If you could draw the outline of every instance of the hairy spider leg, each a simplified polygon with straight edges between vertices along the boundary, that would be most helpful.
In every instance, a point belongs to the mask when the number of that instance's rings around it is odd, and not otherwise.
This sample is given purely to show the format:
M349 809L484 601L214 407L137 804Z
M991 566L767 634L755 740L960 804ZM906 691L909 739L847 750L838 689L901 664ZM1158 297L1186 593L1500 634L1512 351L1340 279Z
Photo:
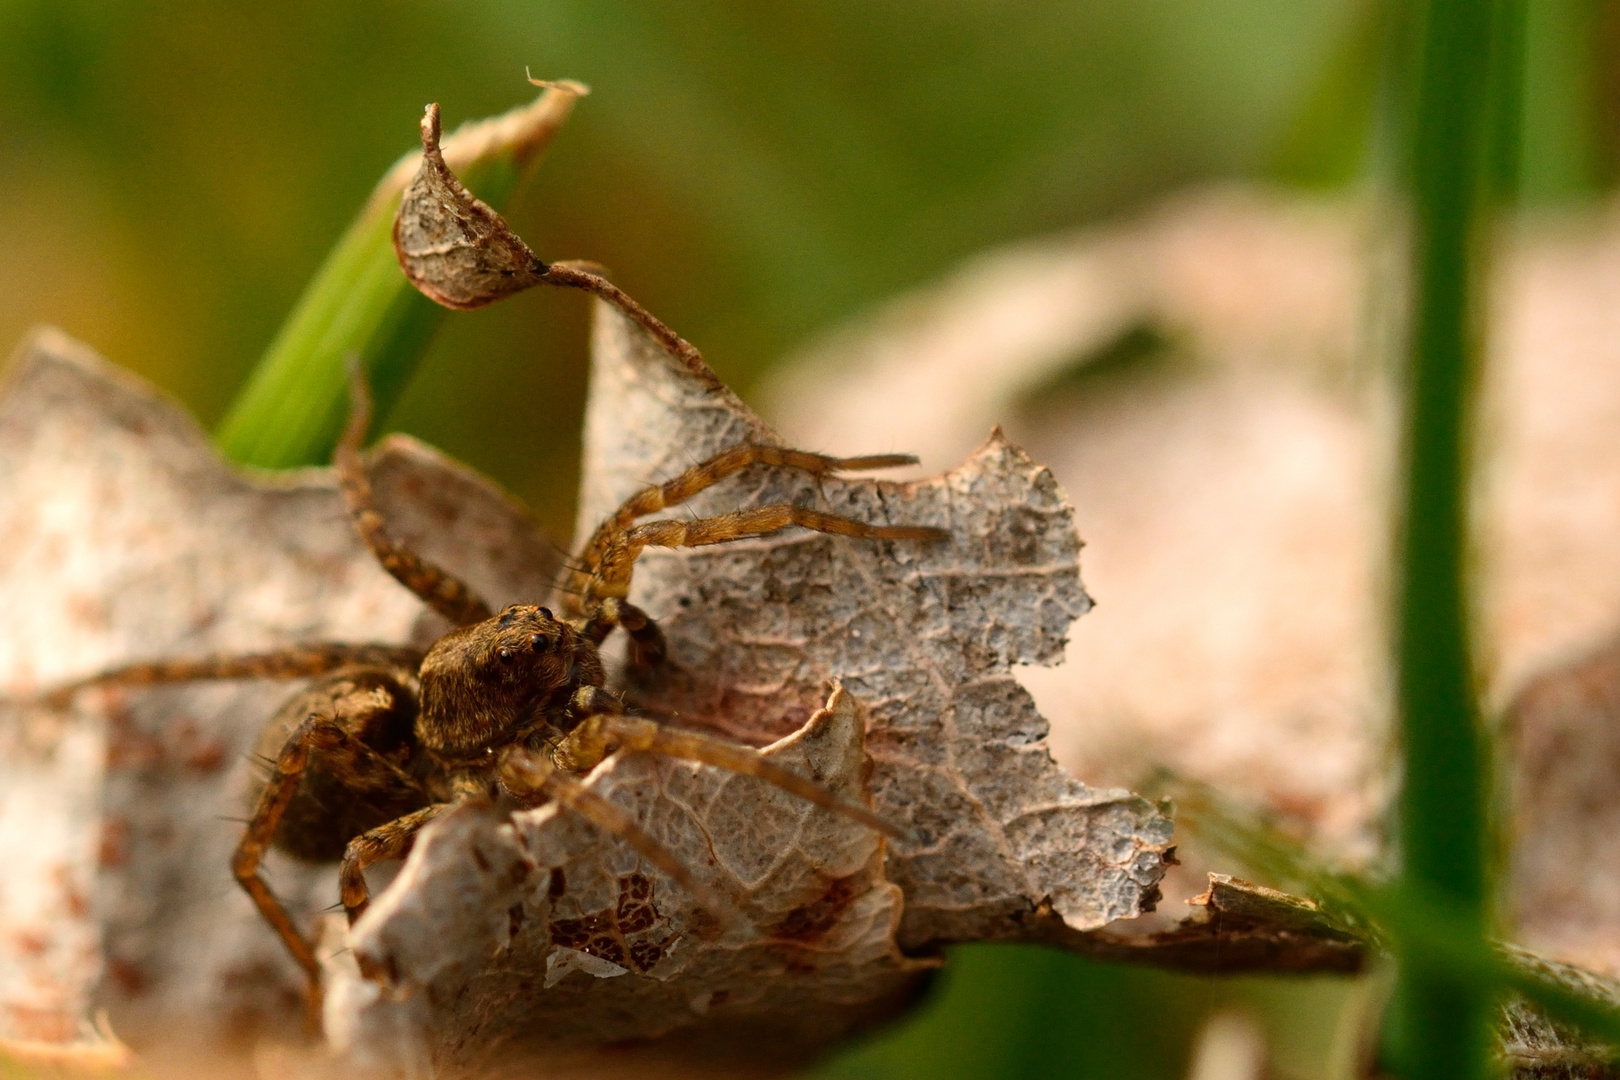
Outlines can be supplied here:
M334 464L346 505L357 532L382 567L407 589L455 625L462 626L484 621L493 615L491 607L457 576L423 557L389 535L384 519L375 504L373 493L359 451L371 421L372 406L369 389L357 359L351 358L349 369L351 405L348 421L334 453Z
M94 687L113 686L147 686L191 681L245 679L295 679L323 675L351 665L416 671L425 655L420 649L366 644L323 643L263 653L223 654L186 659L143 662L118 667L60 687L48 693L42 700L51 708L66 708L78 692Z
M270 846L315 751L332 758L347 757L353 767L347 770L358 776L386 777L389 782L414 784L394 763L375 753L334 718L312 714L290 735L273 764L272 771L231 862L233 874L306 975L306 1018L313 1030L319 1030L321 1013L321 969L312 944L300 931L259 873L265 852ZM376 707L370 694L355 693L363 709Z
M597 603L591 615L584 623L583 632L595 645L600 646L615 626L622 627L631 639L627 659L632 668L648 670L662 663L667 653L666 639L660 627L644 610L620 598L607 598Z
M630 527L611 538L603 547L586 591L588 599L621 599L628 594L635 562L645 547L691 547L712 545L765 536L792 525L828 534L867 539L933 541L947 538L948 533L937 528L918 526L877 526L797 505L781 504L748 509L696 520L660 520Z
M817 806L842 815L896 839L910 839L909 833L862 805L837 796L820 785L769 760L757 750L687 731L670 728L649 720L624 715L617 695L592 687L583 688L575 700L589 706L579 710L584 717L557 745L552 753L558 768L577 773L589 771L613 749L647 752L697 762L763 780Z
M838 458L771 445L746 443L727 449L691 467L666 482L642 489L625 501L614 514L600 524L582 550L570 583L579 599L580 610L589 613L589 602L601 598L589 591L604 555L638 518L678 505L755 463L797 469L817 476L837 472L858 471L917 464L914 455L876 455L848 458Z
M434 803L379 826L348 842L339 870L340 895L351 927L369 905L369 890L364 877L364 870L379 862L402 858L407 855L417 833L432 820L457 804L450 802Z
M514 746L504 753L500 769L501 786L523 805L533 808L553 800L625 843L691 894L702 908L723 921L735 925L745 920L736 901L696 878L678 858L638 824L629 813L558 769L544 753Z

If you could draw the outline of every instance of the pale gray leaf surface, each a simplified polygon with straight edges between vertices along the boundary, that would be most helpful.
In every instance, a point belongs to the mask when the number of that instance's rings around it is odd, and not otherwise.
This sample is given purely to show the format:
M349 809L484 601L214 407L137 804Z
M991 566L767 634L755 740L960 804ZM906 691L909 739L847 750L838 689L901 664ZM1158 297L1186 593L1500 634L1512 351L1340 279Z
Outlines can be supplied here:
M663 624L671 642L671 659L654 684L638 688L645 703L743 739L762 741L795 729L819 702L828 680L838 679L872 712L867 744L877 765L872 785L877 809L915 832L917 842L892 846L887 873L906 893L901 945L1019 936L1024 919L1039 908L1053 909L1074 930L1088 930L1152 907L1171 823L1145 800L1118 789L1092 790L1059 769L1046 750L1047 726L1011 673L1014 665L1057 661L1070 622L1090 606L1078 576L1078 542L1070 509L1052 476L996 433L963 465L939 477L904 483L854 479L811 480L785 470L755 469L692 500L682 511L698 516L771 503L798 502L873 523L932 525L950 531L948 543L863 542L793 531L755 542L681 551L647 551L631 597ZM739 442L779 440L709 373L674 358L628 319L598 304L579 527L590 528L632 492Z

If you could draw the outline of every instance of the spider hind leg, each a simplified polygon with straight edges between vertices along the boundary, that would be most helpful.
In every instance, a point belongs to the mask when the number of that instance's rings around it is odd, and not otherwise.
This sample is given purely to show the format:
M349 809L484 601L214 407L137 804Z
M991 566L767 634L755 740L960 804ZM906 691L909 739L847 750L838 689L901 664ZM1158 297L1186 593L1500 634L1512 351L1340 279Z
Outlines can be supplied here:
M57 687L41 698L49 708L67 708L80 691L97 687L125 687L154 686L193 681L255 679L297 679L324 675L349 667L374 667L383 669L413 671L420 665L423 655L419 649L381 645L330 643L294 647L266 653L222 654L194 658L140 662L115 668Z

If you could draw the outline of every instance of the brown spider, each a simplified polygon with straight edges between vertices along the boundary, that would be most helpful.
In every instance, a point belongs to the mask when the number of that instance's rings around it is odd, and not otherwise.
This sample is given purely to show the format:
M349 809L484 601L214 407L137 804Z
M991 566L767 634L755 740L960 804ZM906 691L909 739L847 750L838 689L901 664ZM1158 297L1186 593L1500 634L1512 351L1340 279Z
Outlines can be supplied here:
M269 845L308 862L339 862L340 895L351 924L368 906L367 866L406 855L421 827L462 801L507 798L526 808L554 800L623 840L715 914L737 916L736 904L699 880L625 812L576 780L615 749L659 753L751 775L896 837L904 834L864 806L848 802L748 748L627 715L620 694L608 688L599 647L616 626L628 632L630 666L647 668L663 660L664 638L653 620L627 600L635 560L646 547L691 547L759 537L792 525L855 538L929 541L947 535L933 527L875 526L793 505L768 506L694 520L635 521L681 502L756 462L820 474L915 463L903 454L841 459L765 445L741 444L633 496L589 538L571 571L574 601L561 618L543 606L515 605L495 614L464 582L389 537L358 454L372 411L364 378L354 371L351 416L333 459L347 505L360 536L390 575L456 626L426 651L379 645L321 644L268 653L146 663L122 667L56 690L49 699L60 706L86 686L242 678L319 678L280 710L265 728L259 750L272 767L232 861L233 873L306 974L311 1022L318 1022L321 998L320 965L313 946L259 875Z

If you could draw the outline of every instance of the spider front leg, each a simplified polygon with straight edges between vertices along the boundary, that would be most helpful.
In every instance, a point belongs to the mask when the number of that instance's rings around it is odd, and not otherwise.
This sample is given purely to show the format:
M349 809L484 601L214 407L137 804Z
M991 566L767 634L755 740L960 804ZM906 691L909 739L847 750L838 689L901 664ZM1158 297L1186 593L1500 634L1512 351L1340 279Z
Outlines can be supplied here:
M629 498L597 528L582 550L570 584L578 600L578 610L591 614L593 604L605 598L622 598L627 595L628 577L627 568L623 592L613 591L611 583L603 579L602 569L637 519L679 504L752 465L761 464L794 469L814 475L826 475L837 472L860 471L916 464L915 456L901 454L838 458L771 445L747 443L732 447L688 469L665 483L647 487ZM901 529L891 532L845 534L901 539L930 539L945 535L938 530ZM826 514L821 517L857 526L862 524ZM741 534L702 542L713 543L745 537Z
M945 530L921 526L879 526L797 505L783 504L748 509L696 520L661 520L631 527L614 535L604 545L585 590L586 602L621 601L629 592L635 561L646 547L699 547L762 537L792 526L856 539L934 541L949 538Z
M664 662L667 650L666 640L661 629L645 611L623 599L609 598L597 604L584 628L584 634L599 647L615 627L623 627L631 641L627 659L631 668L646 671Z
M521 747L512 747L503 756L500 768L501 787L526 807L537 807L553 800L624 842L691 894L701 907L724 922L736 925L744 920L735 900L696 878L684 864L655 838L640 827L630 814L560 770L546 754Z
M434 803L375 828L349 841L339 871L340 895L351 927L369 905L369 890L364 877L364 870L378 862L404 858L421 829L431 821L452 807L455 803Z
M646 752L701 763L742 775L758 778L820 807L845 816L896 839L909 839L909 833L861 805L844 799L811 780L778 765L753 748L678 729L669 728L652 721L623 715L616 696L594 687L583 688L577 700L588 697L589 712L552 752L558 766L572 772L587 772L614 749Z

